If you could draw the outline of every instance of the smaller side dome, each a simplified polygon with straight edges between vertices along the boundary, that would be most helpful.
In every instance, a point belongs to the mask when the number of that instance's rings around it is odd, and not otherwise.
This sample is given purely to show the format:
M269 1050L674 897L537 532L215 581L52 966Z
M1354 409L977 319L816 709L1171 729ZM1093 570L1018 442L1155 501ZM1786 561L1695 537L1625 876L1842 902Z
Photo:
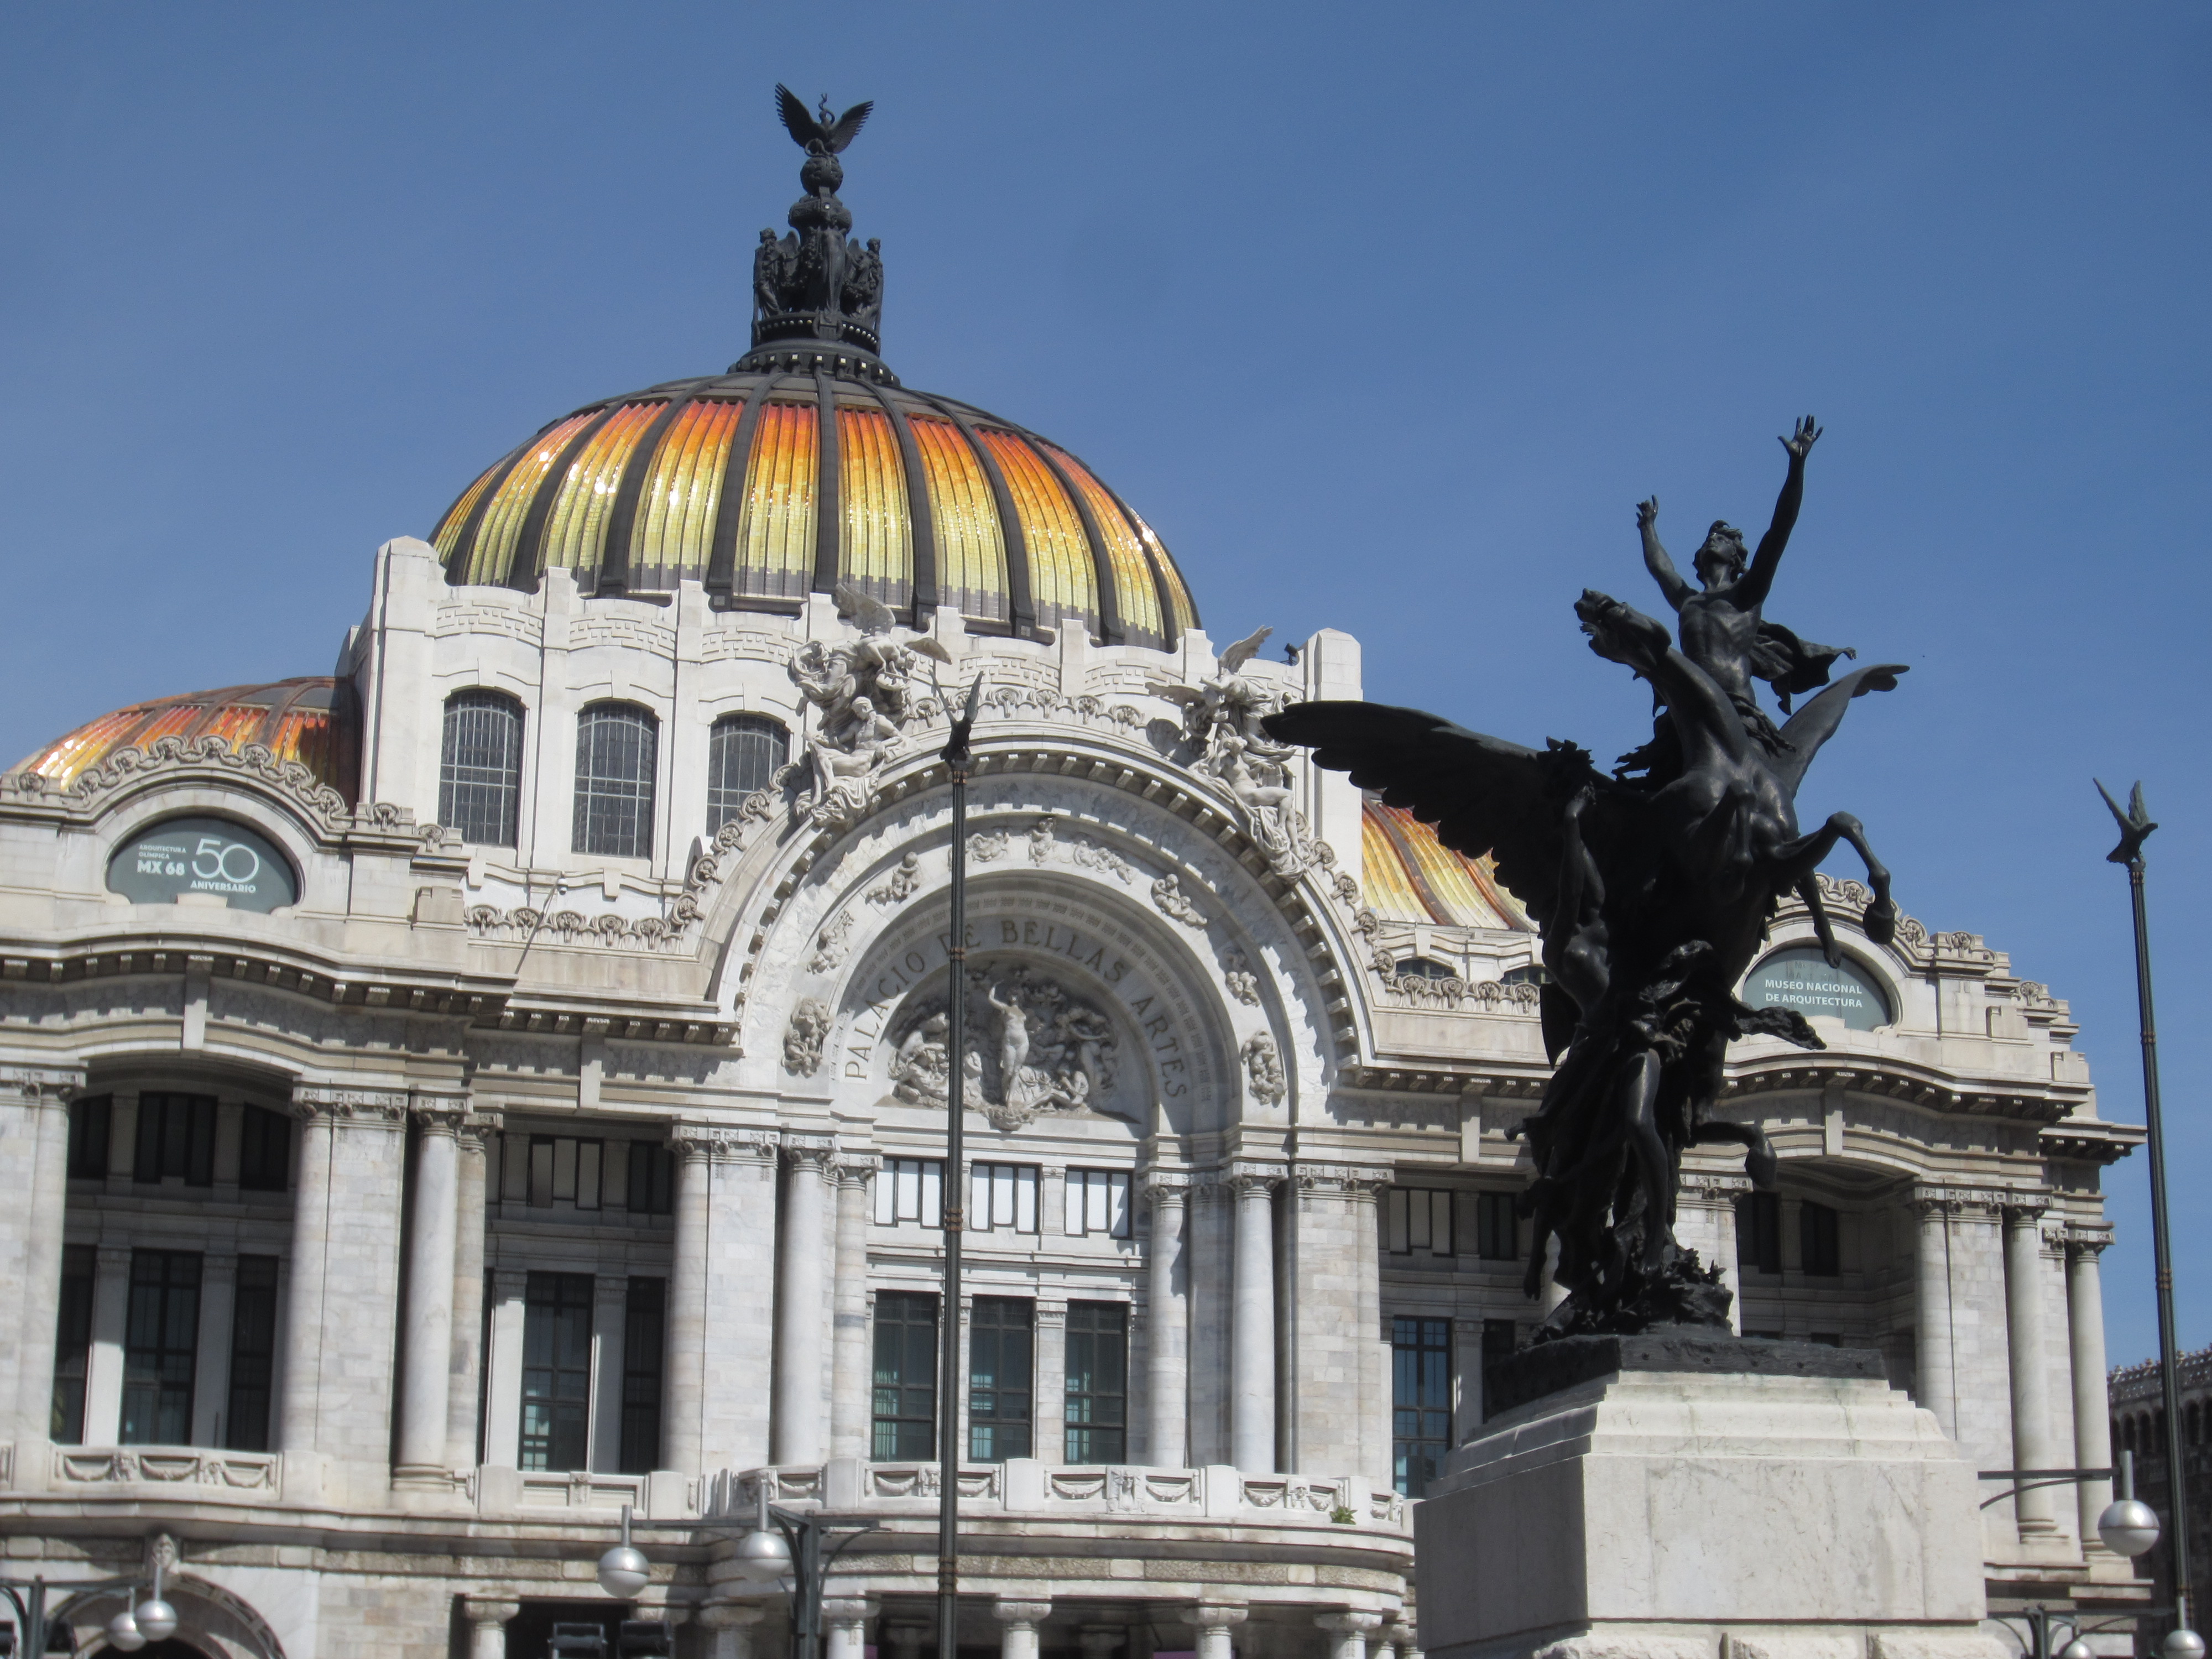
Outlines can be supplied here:
M195 744L210 734L223 739L235 754L258 744L280 762L295 761L305 765L318 781L335 789L350 804L356 799L360 736L349 688L330 677L313 677L179 695L135 703L86 723L26 758L13 770L34 774L62 788L123 747L149 748L165 737Z
M1390 807L1370 797L1363 806L1364 902L1382 921L1535 932L1520 902L1498 881L1491 858L1470 859L1441 846L1434 830L1403 809Z

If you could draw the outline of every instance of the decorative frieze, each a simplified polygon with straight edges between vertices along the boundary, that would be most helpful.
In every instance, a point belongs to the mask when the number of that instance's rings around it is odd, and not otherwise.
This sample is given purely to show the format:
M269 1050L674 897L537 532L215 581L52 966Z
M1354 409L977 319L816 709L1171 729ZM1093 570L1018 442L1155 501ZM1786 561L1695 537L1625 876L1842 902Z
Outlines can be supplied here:
M405 1091L358 1089L322 1085L295 1085L289 1103L293 1114L303 1121L324 1119L362 1127L398 1128L404 1125L410 1107L410 1095Z

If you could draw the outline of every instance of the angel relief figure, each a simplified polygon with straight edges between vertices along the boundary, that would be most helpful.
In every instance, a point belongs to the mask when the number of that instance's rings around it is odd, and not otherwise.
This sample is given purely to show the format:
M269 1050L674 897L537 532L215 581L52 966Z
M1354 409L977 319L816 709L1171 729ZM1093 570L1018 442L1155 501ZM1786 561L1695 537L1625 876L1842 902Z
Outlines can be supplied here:
M1173 681L1154 680L1152 692L1183 708L1187 735L1198 750L1194 769L1218 781L1243 808L1247 826L1279 875L1295 876L1310 866L1315 854L1310 825L1295 806L1287 765L1293 747L1268 737L1262 722L1282 706L1280 692L1242 672L1273 632L1265 626L1222 652L1217 673L1194 687Z
M1771 732L1746 708L1746 679L1764 586L1686 610L1682 650L1659 622L1589 589L1574 607L1593 651L1644 679L1659 705L1666 763L1637 782L1599 774L1583 749L1553 739L1542 751L1463 729L1420 711L1346 702L1299 704L1265 719L1267 732L1436 826L1443 845L1470 856L1493 854L1499 876L1540 924L1549 978L1539 1003L1546 1046L1556 1066L1539 1109L1523 1125L1538 1176L1522 1201L1536 1224L1527 1291L1537 1293L1550 1239L1560 1244L1554 1278L1569 1293L1540 1337L1727 1322L1729 1296L1715 1264L1702 1264L1673 1237L1680 1157L1692 1143L1741 1143L1753 1182L1771 1187L1777 1165L1763 1130L1721 1119L1715 1109L1729 1042L1757 1033L1812 1048L1824 1045L1795 1010L1748 1008L1734 996L1783 894L1802 897L1832 963L1839 959L1814 872L1841 841L1863 859L1873 897L1863 921L1869 938L1887 944L1898 924L1888 878L1856 819L1841 813L1801 834L1794 801L1808 767L1857 696L1894 688L1902 665L1875 665L1845 674ZM1793 480L1817 430L1806 422L1791 446Z
M916 659L922 657L949 663L951 655L939 642L925 635L896 636L897 619L890 607L848 584L841 584L834 593L837 606L860 629L857 641L835 646L811 640L794 654L789 672L808 702L818 710L816 726L808 744L807 771L813 790L801 810L808 820L826 825L850 823L864 813L873 793L873 775L896 746L903 727L917 711Z

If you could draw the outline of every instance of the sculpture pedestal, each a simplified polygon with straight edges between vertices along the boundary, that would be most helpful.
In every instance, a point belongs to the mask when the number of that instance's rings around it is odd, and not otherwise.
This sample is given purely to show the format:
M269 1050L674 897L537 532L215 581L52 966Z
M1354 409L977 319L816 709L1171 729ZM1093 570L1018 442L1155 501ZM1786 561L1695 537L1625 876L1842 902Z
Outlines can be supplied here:
M1887 1384L1874 1352L1681 1334L1570 1339L1518 1354L1492 1370L1492 1399L1523 1397L1453 1455L1415 1512L1420 1643L1429 1659L2002 1659L2003 1646L1978 1628L1985 1612L1976 1474L1929 1415Z

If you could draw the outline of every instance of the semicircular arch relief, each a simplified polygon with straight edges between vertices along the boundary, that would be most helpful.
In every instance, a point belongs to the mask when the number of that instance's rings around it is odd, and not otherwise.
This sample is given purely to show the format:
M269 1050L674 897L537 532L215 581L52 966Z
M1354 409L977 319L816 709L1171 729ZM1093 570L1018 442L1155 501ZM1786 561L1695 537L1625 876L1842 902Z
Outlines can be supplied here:
M1205 1133L1280 1103L1247 1101L1237 1057L1243 1036L1236 1018L1188 945L1169 936L1123 897L1070 876L1011 872L971 879L968 896L963 1091L973 1108L1004 1132L1048 1119L1054 1127L1120 1123L1130 1135ZM945 1029L952 966L949 895L922 895L884 927L856 964L833 1016L824 1058L841 1115L904 1107L941 1112L952 1059Z

